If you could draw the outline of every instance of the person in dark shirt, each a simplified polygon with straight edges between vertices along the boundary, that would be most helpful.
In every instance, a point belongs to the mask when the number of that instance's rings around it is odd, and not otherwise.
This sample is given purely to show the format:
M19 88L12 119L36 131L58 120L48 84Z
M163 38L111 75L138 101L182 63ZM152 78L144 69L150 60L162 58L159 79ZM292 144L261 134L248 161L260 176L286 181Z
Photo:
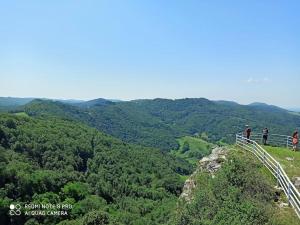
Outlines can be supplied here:
M263 144L266 145L267 144L268 134L269 133L268 128L264 128L262 132L263 134Z
M247 125L246 124L245 135L247 139L247 143L250 143L250 139L249 141L251 133L251 128Z

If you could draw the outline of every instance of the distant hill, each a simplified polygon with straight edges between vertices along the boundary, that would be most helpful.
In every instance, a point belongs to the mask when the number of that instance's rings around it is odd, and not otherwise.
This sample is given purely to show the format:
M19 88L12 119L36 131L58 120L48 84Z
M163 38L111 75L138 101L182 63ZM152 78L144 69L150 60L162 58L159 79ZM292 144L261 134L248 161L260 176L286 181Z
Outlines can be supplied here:
M216 102L214 103L220 104L232 106L233 105L234 106L239 105L239 104L233 101L218 100L213 102Z
M114 102L112 101L101 98L97 98L99 99L96 99L88 101L84 101L77 103L73 103L72 105L84 108L88 108L96 106L101 106L105 105L114 104Z
M27 98L9 97L0 97L0 107L17 106L21 106L26 104L35 99L50 100L60 101L60 102L73 104L78 103L84 102L83 100L67 99L56 99L38 98Z
M54 116L61 117L83 122L104 132L120 138L124 141L132 143L141 144L145 146L160 147L161 149L170 150L170 147L177 148L178 144L174 136L176 136L171 128L159 119L137 109L131 109L131 105L135 105L135 102L122 102L110 104L98 105L90 107L82 107L53 101L35 100L19 109L19 110L23 111L32 116ZM131 103L128 106L127 103Z
M262 109L270 111L285 111L287 110L273 105L269 105L265 103L255 102L248 105L249 106L259 109Z
M20 106L24 105L28 103L34 99L35 98L24 98L6 97L0 97L0 112L8 112L6 111L14 110Z
M290 134L296 127L300 127L300 116L291 114L289 111L273 106L256 104L252 105L226 104L212 101L202 98L172 100L168 99L139 100L110 103L100 100L101 104L93 104L89 107L83 107L51 101L37 100L31 102L24 106L23 110L32 116L49 115L63 117L83 122L98 129L121 139L126 142L140 144L146 146L159 147L160 149L167 150L175 149L179 147L176 138L205 132L208 136L208 140L213 142L221 140L227 142L233 142L235 137L235 133L243 130L246 123L249 124L254 131L260 132L263 127L268 127L271 132L275 133ZM97 100L91 102L98 102Z
M265 103L257 102L252 102L254 103L250 103L249 106L259 106L266 107L271 106Z
M81 107L87 107L112 103L113 102L120 102L120 100L109 100L103 99L101 98L88 101L73 99L59 99L39 98L27 98L9 97L0 97L0 109L8 111L11 110L15 110L20 106L22 106L34 100L47 100L65 103Z
M300 112L300 108L288 108L287 110L294 112Z

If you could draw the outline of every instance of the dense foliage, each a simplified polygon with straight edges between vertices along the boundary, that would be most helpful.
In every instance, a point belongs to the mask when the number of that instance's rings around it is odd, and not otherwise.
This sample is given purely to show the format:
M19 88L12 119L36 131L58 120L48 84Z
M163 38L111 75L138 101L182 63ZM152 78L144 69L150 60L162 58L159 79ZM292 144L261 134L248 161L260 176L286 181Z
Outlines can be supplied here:
M175 225L238 225L279 224L283 225L288 224L298 224L298 219L296 215L281 217L278 213L280 209L274 202L276 196L270 179L261 179L265 176L261 171L262 165L257 162L252 158L248 156L237 155L233 154L229 159L217 173L214 178L209 174L205 172L199 172L197 179L197 186L193 195L194 197L193 202L187 203L182 200L178 203L178 208L170 224Z
M153 117L145 112L140 112L135 109L131 109L131 105L123 104L124 102L102 105L97 105L86 108L81 106L66 104L59 102L40 100L35 100L24 107L25 112L32 116L53 115L60 117L69 118L81 121L104 132L119 138L126 142L138 144L146 146L158 147L165 150L170 150L170 148L178 148L178 144L175 138L179 133L172 129L166 124L158 118Z
M102 131L119 138L126 142L140 144L146 146L159 147L160 149L167 150L175 149L179 147L176 138L188 135L206 133L210 142L220 141L229 143L233 141L236 133L244 129L245 124L249 124L254 131L261 132L262 128L267 127L269 128L270 133L291 134L296 127L300 127L300 116L274 106L270 106L261 104L246 105L241 105L229 102L215 102L200 98L198 99L188 99L170 100L166 99L140 100L124 102L115 102L110 104L100 101L89 102L87 107L83 104L64 104L59 102L36 100L26 105L24 110L30 115L39 115L48 114L70 118L81 121Z
M17 224L54 224L58 223L65 224L159 224L166 222L180 192L183 184L181 176L191 173L191 166L185 162L177 159L156 149L149 148L127 144L86 126L73 121L47 117L41 118L31 118L22 114L18 115L0 114L0 224L6 224L10 222ZM8 212L10 203L67 203L73 205L68 216L24 216L12 217L11 221Z

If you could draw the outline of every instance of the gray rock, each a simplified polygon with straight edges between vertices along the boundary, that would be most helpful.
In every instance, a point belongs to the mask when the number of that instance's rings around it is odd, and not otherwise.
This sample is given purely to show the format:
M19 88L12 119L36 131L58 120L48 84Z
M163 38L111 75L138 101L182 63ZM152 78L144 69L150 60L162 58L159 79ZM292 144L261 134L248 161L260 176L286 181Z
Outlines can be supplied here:
M279 208L285 208L289 206L289 204L284 202L281 202L278 204Z
M292 178L294 186L299 190L300 190L300 177L293 177L293 180Z
M202 158L199 162L199 164L196 170L185 182L182 193L180 197L188 202L189 202L193 199L192 194L192 193L196 186L195 177L199 171L205 171L209 172L214 178L214 173L220 169L221 165L226 159L226 155L228 151L226 148L222 147L217 147L212 150L212 152L209 156Z
M227 149L223 147L218 147L214 149L213 149L211 154L209 156L202 158L199 162L201 171L207 171L211 173L215 173L221 166L221 163L225 160L226 160Z

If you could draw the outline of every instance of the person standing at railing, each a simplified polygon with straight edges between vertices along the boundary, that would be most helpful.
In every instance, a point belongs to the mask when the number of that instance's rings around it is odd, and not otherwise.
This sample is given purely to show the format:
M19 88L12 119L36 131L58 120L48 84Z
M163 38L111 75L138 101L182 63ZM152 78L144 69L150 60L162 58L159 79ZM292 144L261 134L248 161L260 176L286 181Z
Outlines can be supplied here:
M264 128L262 132L263 136L263 145L266 145L267 144L268 134L269 133L268 128Z
M250 139L249 141L251 133L251 128L247 125L246 124L245 135L247 139L247 143L250 143Z
M296 151L297 147L297 145L299 141L298 131L297 130L293 133L292 137L293 151Z

